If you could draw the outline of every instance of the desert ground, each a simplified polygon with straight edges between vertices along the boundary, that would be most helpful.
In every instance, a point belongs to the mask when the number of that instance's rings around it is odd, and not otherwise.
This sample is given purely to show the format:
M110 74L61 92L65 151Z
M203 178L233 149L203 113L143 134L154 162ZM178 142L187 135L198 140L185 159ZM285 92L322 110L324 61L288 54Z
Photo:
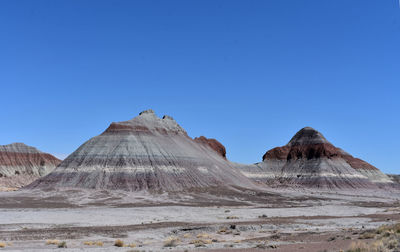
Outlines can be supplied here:
M106 191L68 189L49 192L36 190L30 191L0 192L0 244L3 251L49 251L62 249L66 251L175 251L207 250L216 251L258 251L262 249L274 251L345 251L358 242L373 245L376 230L383 225L392 225L400 222L400 192L395 190L354 192L307 189L270 189L264 192L244 192L232 194L217 191L212 195L199 191L183 194L164 194L136 193L120 191Z

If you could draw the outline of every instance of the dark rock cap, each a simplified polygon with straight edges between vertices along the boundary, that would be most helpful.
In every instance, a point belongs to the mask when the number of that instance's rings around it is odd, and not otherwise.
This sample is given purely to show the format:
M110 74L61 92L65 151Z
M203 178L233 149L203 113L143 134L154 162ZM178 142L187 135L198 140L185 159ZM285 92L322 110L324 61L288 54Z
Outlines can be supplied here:
M294 137L289 141L288 145L291 146L302 145L319 144L330 143L326 139L321 133L314 129L310 127L305 127L296 133Z

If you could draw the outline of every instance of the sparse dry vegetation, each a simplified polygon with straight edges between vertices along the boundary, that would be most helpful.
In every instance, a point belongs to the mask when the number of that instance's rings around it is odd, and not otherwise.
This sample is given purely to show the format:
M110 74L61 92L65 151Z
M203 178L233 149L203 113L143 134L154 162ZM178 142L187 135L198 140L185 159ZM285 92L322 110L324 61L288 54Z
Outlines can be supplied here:
M267 248L267 244L265 243L260 243L256 244L255 248L262 249L266 249Z
M196 248L197 247L202 247L206 245L207 244L212 244L213 242L213 240L209 239L195 239L197 240L193 240L189 243L192 244L194 244Z
M216 232L219 234L225 234L227 231L228 230L224 227L220 229Z
M371 232L366 232L362 234L357 238L360 239L371 239L375 238L375 234Z
M83 244L87 246L102 246L104 245L102 241L96 241L98 242L92 241L85 241Z
M6 243L0 242L0 248L5 248L6 247Z
M61 242L58 240L54 240L56 239L52 240L48 240L46 241L46 245L57 245Z
M124 246L124 242L122 240L118 239L114 242L114 246L119 247L123 247Z
M205 245L203 241L201 240L195 240L191 242L192 245L193 243L195 247L204 247Z
M399 251L400 247L400 223L395 225L384 225L380 227L373 232L367 232L360 235L359 239L374 239L373 243L368 243L360 241L354 242L351 244L350 249L346 252L386 252Z
M164 247L173 247L177 246L179 242L179 238L171 236L172 237L168 237L164 242Z
M126 245L131 248L135 248L137 245L134 243L129 243L131 244Z
M65 241L61 241L63 242L58 243L58 248L67 248L67 243Z
M210 235L206 233L201 233L199 234L195 237L200 238L206 239L211 237L210 236Z

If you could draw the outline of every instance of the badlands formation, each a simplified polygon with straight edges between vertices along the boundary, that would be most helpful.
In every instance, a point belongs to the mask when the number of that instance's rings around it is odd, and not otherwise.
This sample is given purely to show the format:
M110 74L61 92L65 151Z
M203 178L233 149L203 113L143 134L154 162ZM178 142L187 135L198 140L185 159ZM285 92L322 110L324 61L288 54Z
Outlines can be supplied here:
M237 188L255 188L254 184L237 169L226 160L224 147L216 140L203 137L193 139L189 137L184 129L170 116L165 116L161 119L151 110L147 110L130 120L122 122L114 122L101 134L87 141L61 163L53 172L29 185L30 189L36 188L47 189L64 187L71 188L106 189L133 191L143 190L157 192L187 191L193 189L201 189L218 188L218 190L233 190Z
M264 182L267 184L278 186L299 187L299 186L338 189L354 188L352 189L373 188L393 185L393 181L386 175L375 167L364 161L354 157L341 149L334 146L319 132L310 127L306 127L297 132L287 145L271 149L264 154L262 162L251 165L239 165L245 175L255 180Z
M30 183L42 176L46 175L54 169L61 161L55 157L47 153L44 153L33 147L20 143L14 143L12 144L0 146L0 189L5 190L10 190L21 187Z
M335 252L361 248L377 248L381 250L352 250L357 251L400 251L400 223L400 197L400 190L392 186L392 180L370 164L354 157L329 143L320 133L310 128L305 128L298 132L287 145L270 150L264 155L263 162L253 165L240 165L227 160L225 147L216 140L203 137L193 139L169 116L159 118L149 109L130 121L113 123L101 134L87 141L61 163L52 172L20 190L13 192L0 192L0 250L41 252L61 249L67 251L198 251L205 248L214 251L268 251L281 252L304 251L311 252L330 251ZM11 149L20 154L7 155L9 162L22 173L26 170L38 176L47 172L48 159L30 156L26 147L13 145ZM38 159L41 166L22 166L22 161Z

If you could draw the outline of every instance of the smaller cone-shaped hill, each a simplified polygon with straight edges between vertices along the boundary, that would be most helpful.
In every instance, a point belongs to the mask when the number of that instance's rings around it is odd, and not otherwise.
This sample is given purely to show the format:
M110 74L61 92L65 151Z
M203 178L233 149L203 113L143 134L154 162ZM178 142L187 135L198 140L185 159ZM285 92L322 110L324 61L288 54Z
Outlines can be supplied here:
M20 143L15 143L7 145L0 145L0 187L13 188L17 188L28 184L38 178L47 174L53 170L61 161L55 157L47 153L44 153L33 147Z
M314 187L337 188L356 188L375 187L380 184L391 184L392 180L386 175L381 172L375 167L360 159L355 158L341 149L334 146L319 132L310 127L306 127L297 132L287 145L274 148L266 152L263 157L263 162L250 166L245 166L241 167L246 175L254 179L267 181L269 183L273 184Z

